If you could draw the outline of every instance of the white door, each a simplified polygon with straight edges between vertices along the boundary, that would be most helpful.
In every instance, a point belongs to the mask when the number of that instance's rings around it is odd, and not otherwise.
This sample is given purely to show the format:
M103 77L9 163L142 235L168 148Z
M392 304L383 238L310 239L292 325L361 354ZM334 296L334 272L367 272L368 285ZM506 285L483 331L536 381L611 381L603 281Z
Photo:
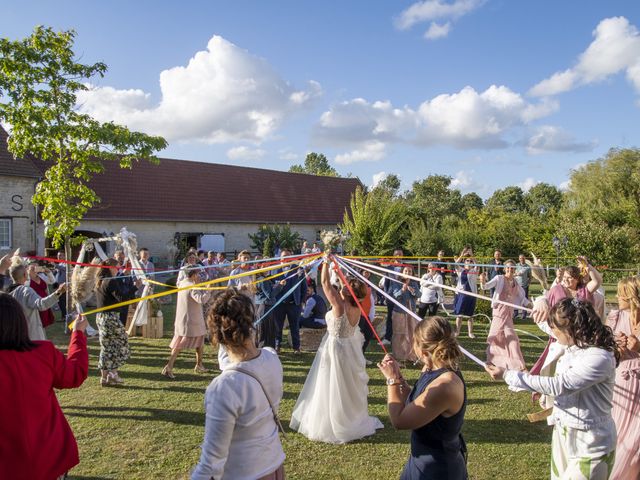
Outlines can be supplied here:
M200 239L200 249L207 251L224 252L225 250L225 241L224 234L203 234Z

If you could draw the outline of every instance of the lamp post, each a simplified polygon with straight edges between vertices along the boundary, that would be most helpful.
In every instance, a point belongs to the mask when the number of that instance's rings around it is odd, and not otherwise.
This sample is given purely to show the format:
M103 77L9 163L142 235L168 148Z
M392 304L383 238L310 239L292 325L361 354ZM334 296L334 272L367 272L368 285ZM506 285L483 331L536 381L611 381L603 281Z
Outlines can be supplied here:
M556 251L556 271L559 267L559 257L561 249L567 246L568 242L568 240L567 236L563 236L563 238L559 238L555 235L552 240L552 243Z

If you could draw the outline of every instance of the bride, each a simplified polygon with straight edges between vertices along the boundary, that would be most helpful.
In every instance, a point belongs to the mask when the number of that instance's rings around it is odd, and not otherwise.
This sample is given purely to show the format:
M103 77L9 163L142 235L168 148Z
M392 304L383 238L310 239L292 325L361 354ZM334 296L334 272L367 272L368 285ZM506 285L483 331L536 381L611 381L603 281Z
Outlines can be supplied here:
M320 345L312 366L293 411L290 426L310 439L330 443L344 443L374 434L376 429L383 428L382 423L375 417L369 416L367 403L368 389L368 376L365 369L365 359L362 351L363 337L358 327L360 311L347 286L342 285L339 291L330 284L329 264L325 263L322 269L321 283L325 295L333 308L326 314L327 331ZM349 279L349 285L360 302L366 295L366 286L357 279Z

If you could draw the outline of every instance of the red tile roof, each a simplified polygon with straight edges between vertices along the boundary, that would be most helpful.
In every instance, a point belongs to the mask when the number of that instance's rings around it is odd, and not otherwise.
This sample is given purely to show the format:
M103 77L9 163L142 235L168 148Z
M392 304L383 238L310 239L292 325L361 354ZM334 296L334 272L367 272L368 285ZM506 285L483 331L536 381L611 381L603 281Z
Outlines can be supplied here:
M155 165L145 161L135 164L132 170L122 170L114 163L107 164L105 172L95 177L91 185L101 199L102 203L87 214L85 219L116 219L223 222L333 224L341 223L352 193L360 183L358 179L326 177L228 165L167 159L161 159L160 164Z
M13 155L7 150L7 140L8 136L6 131L0 126L0 175L13 176L32 178L39 178L43 175L41 173L30 159L14 159Z
M361 183L356 178L336 178L220 164L169 159L161 159L159 166L146 161L135 163L132 169L120 169L115 162L107 162L105 172L95 176L90 185L101 199L100 203L85 215L86 220L98 219L217 222L330 224L341 223L352 194ZM47 164L37 161L13 160L6 148L7 133L0 127L0 174L37 178L42 176Z

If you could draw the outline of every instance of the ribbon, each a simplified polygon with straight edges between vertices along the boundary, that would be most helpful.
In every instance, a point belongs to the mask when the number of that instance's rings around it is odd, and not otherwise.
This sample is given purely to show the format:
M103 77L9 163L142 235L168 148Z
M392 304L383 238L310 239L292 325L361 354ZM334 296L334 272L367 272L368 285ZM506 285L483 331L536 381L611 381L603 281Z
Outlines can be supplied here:
M120 307L137 303L143 301L170 295L182 291L227 281L231 278L239 278L275 269L271 266L260 269L247 271L237 275L224 277L207 281L184 287L177 288L143 297L132 299L108 306L94 309L84 313L85 316L109 310L114 310ZM296 263L294 260L290 262L281 263L281 267L292 265ZM315 254L308 260L314 260L323 254ZM68 327L73 328L73 323Z
M383 351L387 354L389 354L385 347L377 333L376 329L372 324L368 317L368 312L365 311L345 277L336 260L333 256L332 260L336 268L335 269L343 283L347 288L349 292L359 308L363 316L369 325L377 340Z
M392 297L385 292L382 291L383 296L390 300L399 307L414 318L419 322L424 321L416 313L412 311ZM467 350L458 342L458 346L463 354L480 366L484 368L486 366L485 362L484 362ZM371 282L364 277L349 266L344 262L339 262L340 264L353 274L373 287L380 292L380 290Z
M462 294L467 295L512 307L516 309L526 311L531 313L533 310L520 305L513 304L502 300L490 298L486 296L471 292L460 290L457 288L433 282L409 275L402 274L400 271L393 274L399 276L400 276L422 282L452 291L458 294ZM390 272L386 269L354 260L344 260L348 262L360 266L364 269L398 283L402 283L401 281L383 274Z

